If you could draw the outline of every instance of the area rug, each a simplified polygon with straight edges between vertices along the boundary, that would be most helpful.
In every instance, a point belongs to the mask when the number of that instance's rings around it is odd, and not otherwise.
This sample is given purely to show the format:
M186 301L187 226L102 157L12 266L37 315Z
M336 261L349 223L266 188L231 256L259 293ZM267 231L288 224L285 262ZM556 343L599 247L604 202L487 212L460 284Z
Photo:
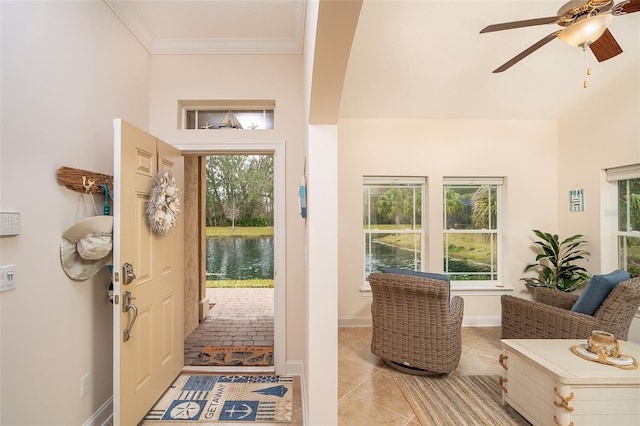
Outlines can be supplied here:
M422 425L459 425L470 426L474 425L529 426L529 422L508 405L502 406L501 401L501 393L497 375L477 376L413 376L403 375L394 377L396 383L404 395Z
M146 416L143 420L166 422L186 421L208 423L229 423L252 422L286 423L292 421L293 401L293 380L292 376L214 375L180 375Z
M225 347L223 346L205 346L201 351L197 358L192 363L192 365L205 366L273 366L273 346L262 347L242 346Z

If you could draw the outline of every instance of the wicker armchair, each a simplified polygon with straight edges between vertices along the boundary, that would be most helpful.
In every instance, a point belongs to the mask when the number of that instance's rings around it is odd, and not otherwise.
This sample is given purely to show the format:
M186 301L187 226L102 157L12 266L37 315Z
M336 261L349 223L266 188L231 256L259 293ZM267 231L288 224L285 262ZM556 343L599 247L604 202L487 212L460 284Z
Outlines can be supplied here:
M577 339L588 338L594 330L602 330L613 334L617 339L627 340L629 330L632 320L640 305L640 278L632 278L618 284L608 295L593 316L575 312L570 310L579 296L573 293L568 293L546 288L536 288L536 302L508 295L501 296L502 310L502 339Z
M369 277L373 298L371 307L373 328L371 348L372 353L380 357L391 367L413 374L448 374L457 368L461 354L461 331L464 303L462 297L454 296L449 304L449 285L443 281L428 278L388 273L371 273Z

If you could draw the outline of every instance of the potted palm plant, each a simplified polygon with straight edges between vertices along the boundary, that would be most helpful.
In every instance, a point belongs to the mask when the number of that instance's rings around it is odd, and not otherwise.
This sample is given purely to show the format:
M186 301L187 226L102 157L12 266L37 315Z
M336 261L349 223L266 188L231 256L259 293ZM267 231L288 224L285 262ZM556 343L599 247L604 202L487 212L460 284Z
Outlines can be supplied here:
M583 249L586 242L581 234L574 235L560 242L558 235L543 232L539 230L532 230L540 240L534 243L543 251L536 256L536 263L530 264L525 267L524 272L533 271L538 272L538 277L530 277L520 278L530 287L546 287L566 292L572 292L591 278L583 266L576 265L572 262L583 260L588 261L589 253Z

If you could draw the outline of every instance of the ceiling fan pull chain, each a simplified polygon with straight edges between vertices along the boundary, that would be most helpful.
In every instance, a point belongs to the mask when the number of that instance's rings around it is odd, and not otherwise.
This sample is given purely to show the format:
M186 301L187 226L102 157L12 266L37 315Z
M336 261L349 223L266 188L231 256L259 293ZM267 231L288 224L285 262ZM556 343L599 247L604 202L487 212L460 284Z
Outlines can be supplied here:
M587 49L583 47L584 67L586 69L586 73L587 77L591 75L592 71L590 66L588 64L588 60ZM588 82L586 77L583 83L583 88L588 88Z

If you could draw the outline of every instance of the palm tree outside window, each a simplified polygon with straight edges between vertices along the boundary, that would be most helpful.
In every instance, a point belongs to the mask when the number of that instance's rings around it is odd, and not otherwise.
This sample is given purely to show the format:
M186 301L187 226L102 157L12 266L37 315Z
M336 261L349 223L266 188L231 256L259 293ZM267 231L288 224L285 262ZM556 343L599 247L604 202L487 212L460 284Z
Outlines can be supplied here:
M502 178L445 178L443 182L444 217L443 236L444 270L452 281L500 282L501 239L501 198Z
M378 271L383 267L391 267L415 270L420 270L424 262L424 235L422 226L423 197L426 178L415 178L387 177L383 178L365 177L363 188L363 213L365 257L365 264L364 277L366 281L370 273Z

